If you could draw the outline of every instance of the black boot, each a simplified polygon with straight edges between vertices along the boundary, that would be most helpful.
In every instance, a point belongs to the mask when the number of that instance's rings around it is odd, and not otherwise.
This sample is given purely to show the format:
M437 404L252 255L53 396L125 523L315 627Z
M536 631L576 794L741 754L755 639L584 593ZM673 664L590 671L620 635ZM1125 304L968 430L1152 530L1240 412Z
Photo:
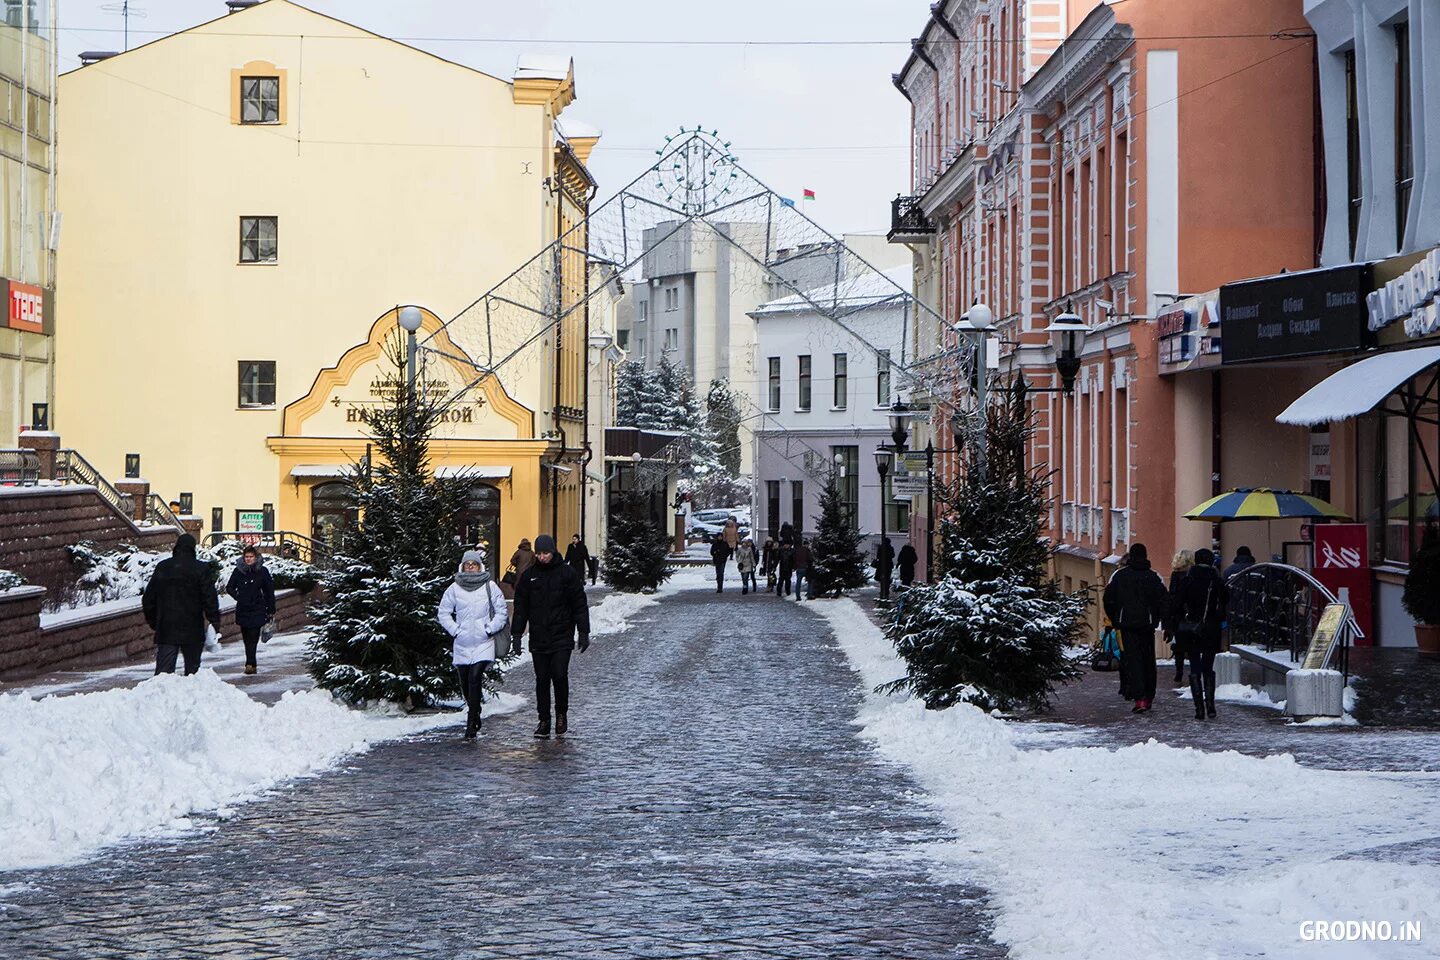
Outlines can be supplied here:
M1204 692L1202 686L1201 679L1199 675L1192 673L1190 681L1190 686L1196 719L1201 720L1205 718L1204 707Z
M535 738L547 739L550 737L551 729L550 719L548 714L541 717L534 733Z
M480 727L480 716L478 708L471 706L468 709L465 731L463 739L468 740L474 740Z
M1214 671L1207 671L1203 675L1206 715L1210 718L1216 718L1215 696L1216 692L1216 675Z
M567 733L568 725L568 715L564 712L557 712L556 717L556 724L555 731L557 736L564 735Z

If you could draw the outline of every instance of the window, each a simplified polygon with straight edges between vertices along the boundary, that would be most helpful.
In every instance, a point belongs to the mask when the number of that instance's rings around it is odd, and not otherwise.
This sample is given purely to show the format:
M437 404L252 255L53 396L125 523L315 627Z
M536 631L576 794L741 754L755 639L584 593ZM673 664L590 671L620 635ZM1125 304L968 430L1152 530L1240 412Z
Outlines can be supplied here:
M843 409L847 407L848 391L848 356L843 353L837 353L833 355L834 369L834 386L833 407L837 409Z
M886 407L890 406L891 374L891 355L889 350L877 350L877 381L876 406Z
M279 77L268 76L266 77L242 77L240 81L241 93L240 120L242 124L262 124L279 122L279 104L280 100Z
M812 378L811 355L800 355L798 359L798 394L797 409L801 411L810 411L812 404Z
M619 329L616 334L618 347L623 350L628 350L630 335L630 330L626 329Z
M842 509L851 528L858 530L859 487L859 446L835 446L831 448L832 461L838 472L837 482Z
M805 527L804 522L805 507L804 496L804 481L796 480L791 482L791 504L792 518L791 522L797 535L802 533Z
M664 290L664 308L667 312L677 310L679 297L678 296L678 287L669 287Z
M781 405L780 357L769 357L768 362L768 409L773 412L779 410Z
M639 320L643 322L648 319L648 301L643 300L639 302Z
M1411 101L1411 62L1407 21L1396 25L1394 29L1397 51L1395 78L1396 221L1397 227L1396 252L1404 248L1408 213L1414 180L1414 154Z
M780 523L780 481L776 480L766 480L767 508L766 518L768 535L772 538L777 536Z
M663 351L670 352L678 349L678 328L667 328L664 332L664 342Z
M240 263L272 263L277 261L277 244L278 222L277 217L241 217L240 222Z
M239 361L239 407L244 408L273 408L276 403L276 365L274 361Z
M910 500L895 500L893 488L894 471L884 478L884 497L886 508L885 529L888 534L905 534L909 527L910 521Z
M1347 101L1346 135L1347 193L1349 224L1350 254L1354 256L1358 235L1361 203L1360 128L1356 52L1352 49L1343 53Z

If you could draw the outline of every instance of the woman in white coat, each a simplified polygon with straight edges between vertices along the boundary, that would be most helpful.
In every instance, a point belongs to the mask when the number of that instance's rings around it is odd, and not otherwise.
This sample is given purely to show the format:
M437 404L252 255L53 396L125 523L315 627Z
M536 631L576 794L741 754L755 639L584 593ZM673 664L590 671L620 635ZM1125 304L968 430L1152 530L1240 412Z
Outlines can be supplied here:
M453 639L453 659L468 712L464 740L474 740L481 725L481 708L483 700L483 676L490 663L510 651L495 649L495 638L508 624L508 612L504 595L492 580L483 555L477 551L467 551L463 556L455 581L447 589L439 605L438 620Z

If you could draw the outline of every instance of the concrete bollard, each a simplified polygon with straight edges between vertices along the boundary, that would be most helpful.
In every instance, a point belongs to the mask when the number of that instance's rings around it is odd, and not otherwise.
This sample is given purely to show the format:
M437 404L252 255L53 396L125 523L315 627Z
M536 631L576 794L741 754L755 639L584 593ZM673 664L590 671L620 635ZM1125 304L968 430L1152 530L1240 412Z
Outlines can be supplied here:
M1300 718L1319 717L1339 717L1343 715L1343 700L1344 690L1343 677L1338 671L1318 669L1296 669L1286 674L1286 699L1285 714Z
M1238 654L1221 652L1215 656L1214 666L1217 686L1222 686L1241 683L1241 658Z

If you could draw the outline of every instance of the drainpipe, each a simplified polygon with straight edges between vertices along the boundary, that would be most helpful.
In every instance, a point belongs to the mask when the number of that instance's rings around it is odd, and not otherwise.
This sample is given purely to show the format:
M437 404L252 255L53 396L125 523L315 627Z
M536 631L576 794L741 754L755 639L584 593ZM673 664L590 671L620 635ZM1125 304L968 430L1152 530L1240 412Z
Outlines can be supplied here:
M1217 370L1211 374L1211 409L1212 431L1211 456L1212 463L1211 496L1218 496L1223 492L1221 468L1223 444L1221 371ZM1221 557L1220 550L1221 526L1217 523L1211 526L1211 546L1217 557Z

